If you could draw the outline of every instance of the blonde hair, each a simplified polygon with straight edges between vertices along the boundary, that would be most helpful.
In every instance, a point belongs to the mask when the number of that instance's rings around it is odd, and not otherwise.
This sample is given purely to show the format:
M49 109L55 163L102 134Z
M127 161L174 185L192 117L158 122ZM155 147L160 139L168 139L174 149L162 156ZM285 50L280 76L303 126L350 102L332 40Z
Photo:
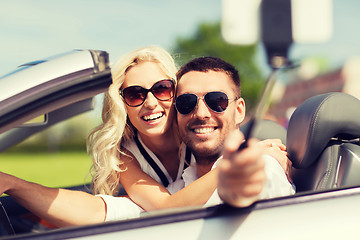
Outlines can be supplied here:
M121 151L120 147L122 143L132 140L135 130L128 118L124 102L118 91L124 82L127 71L134 66L141 62L147 61L157 63L162 70L169 78L176 79L177 68L171 55L165 49L155 46L151 46L138 49L129 53L124 56L116 63L112 67L112 74L113 82L105 94L102 112L102 123L91 132L88 138L88 151L92 156L93 161L92 172L92 189L94 194L99 194L116 195L119 185L120 172L126 170L121 167L123 161L121 160L125 153Z

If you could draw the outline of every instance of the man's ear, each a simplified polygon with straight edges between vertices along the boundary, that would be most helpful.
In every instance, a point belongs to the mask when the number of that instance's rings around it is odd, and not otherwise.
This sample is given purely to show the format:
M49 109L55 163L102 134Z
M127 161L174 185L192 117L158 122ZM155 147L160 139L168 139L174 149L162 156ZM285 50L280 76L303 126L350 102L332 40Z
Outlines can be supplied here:
M241 125L239 124L244 120L245 116L246 109L245 104L245 102L243 98L238 98L240 99L236 100L236 105L235 120L237 125Z

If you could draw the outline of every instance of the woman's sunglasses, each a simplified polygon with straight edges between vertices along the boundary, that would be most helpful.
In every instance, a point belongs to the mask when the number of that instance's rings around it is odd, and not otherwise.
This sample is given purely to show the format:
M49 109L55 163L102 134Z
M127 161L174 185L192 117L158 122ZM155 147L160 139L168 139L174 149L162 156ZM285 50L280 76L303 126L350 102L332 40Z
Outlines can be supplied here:
M198 103L199 99L203 98L205 103L206 104L208 108L217 113L220 113L225 111L227 107L229 102L229 98L228 97L225 93L217 91L213 91L215 92L210 92L206 93L203 97L198 97L197 95L193 94L183 94L177 97L175 101L175 106L178 112L183 115L186 115L190 113L194 110ZM235 98L235 100L237 99L239 98Z
M140 86L132 86L122 89L120 89L120 93L122 96L126 104L131 107L135 107L139 106L144 103L144 102L147 97L147 95L150 91L158 100L162 101L166 101L169 100L174 97L175 88L174 81L175 80L169 79L164 79L166 80L161 80L157 82L149 89L144 88Z

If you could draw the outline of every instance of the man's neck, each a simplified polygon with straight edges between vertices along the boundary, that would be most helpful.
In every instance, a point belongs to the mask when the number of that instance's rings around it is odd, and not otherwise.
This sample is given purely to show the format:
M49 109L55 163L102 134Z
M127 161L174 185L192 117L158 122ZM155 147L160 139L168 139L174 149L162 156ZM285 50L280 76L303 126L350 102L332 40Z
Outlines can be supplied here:
M204 165L203 164L201 165L197 163L196 165L197 175L199 179L201 177L210 171L214 163L213 161L212 163L211 163Z
M201 177L207 173L211 170L214 163L218 160L220 156L216 155L217 156L208 156L205 158L203 158L195 156L197 173L198 177Z
M196 163L197 175L198 177L202 177L202 176L210 171L214 163L221 157L221 153L215 153L211 154L211 155L207 153L205 154L196 153L195 151L192 151L194 155Z

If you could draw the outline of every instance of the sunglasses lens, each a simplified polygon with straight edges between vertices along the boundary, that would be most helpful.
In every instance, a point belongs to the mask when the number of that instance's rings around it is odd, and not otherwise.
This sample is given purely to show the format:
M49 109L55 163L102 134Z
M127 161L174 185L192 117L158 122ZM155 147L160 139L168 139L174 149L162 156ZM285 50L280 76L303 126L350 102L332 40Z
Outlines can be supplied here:
M204 97L204 99L208 107L212 110L216 112L221 112L225 111L228 105L228 98L226 94L222 92L208 92Z
M197 104L197 100L198 100L197 96L193 94L182 94L176 98L175 104L177 111L181 114L185 115L190 113L193 111Z
M160 100L165 101L171 99L174 95L175 88L172 80L163 80L154 84L152 88L152 91L156 98Z
M147 90L139 86L130 86L132 87L125 88L122 92L122 94L126 103L130 106L134 106L133 107L141 105L144 101L146 97L147 93Z
M169 79L165 79L167 80L162 80L157 82L153 85L151 89L148 90L140 86L134 86L128 87L122 90L122 95L127 105L134 107L139 106L144 103L145 100L149 91L152 92L157 99L162 101L166 101L170 99L174 96L175 89L174 82Z

